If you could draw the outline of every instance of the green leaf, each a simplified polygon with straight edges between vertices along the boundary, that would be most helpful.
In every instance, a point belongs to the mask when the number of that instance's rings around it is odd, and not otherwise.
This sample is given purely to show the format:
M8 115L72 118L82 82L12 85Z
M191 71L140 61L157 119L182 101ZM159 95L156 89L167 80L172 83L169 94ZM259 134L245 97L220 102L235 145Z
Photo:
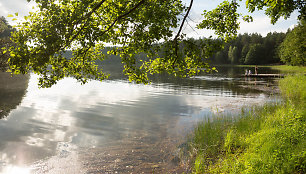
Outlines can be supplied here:
M18 13L16 11L15 16L18 16Z
M8 17L15 17L11 14L8 14L7 18Z

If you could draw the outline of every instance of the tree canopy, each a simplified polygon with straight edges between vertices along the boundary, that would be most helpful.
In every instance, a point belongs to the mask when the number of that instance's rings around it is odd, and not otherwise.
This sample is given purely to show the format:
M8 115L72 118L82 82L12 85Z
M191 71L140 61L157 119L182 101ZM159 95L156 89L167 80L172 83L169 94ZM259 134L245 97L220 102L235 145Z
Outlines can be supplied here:
M50 87L59 80L67 76L72 76L84 84L89 79L103 80L109 76L96 66L96 62L105 60L111 54L120 55L124 70L130 81L138 83L148 83L150 74L165 72L182 77L192 76L201 71L212 71L206 60L215 52L223 47L223 41L228 42L236 37L239 26L238 18L242 18L247 21L252 21L251 16L243 16L236 11L239 5L236 1L225 1L212 11L203 11L204 20L197 27L201 29L213 29L220 38L220 42L212 42L208 39L202 42L195 42L191 39L187 39L182 31L185 22L193 5L193 0L186 6L181 0L83 0L35 0L39 10L24 17L25 21L16 26L17 30L12 36L13 46L8 49L10 53L9 65L12 72L25 74L31 71L40 75L39 85L43 87ZM266 7L266 14L271 17L273 24L282 16L286 18L296 9L301 13L300 17L305 16L305 2L301 0L285 0L277 1L255 0L246 0L246 7L251 11ZM117 46L104 55L102 51L109 44ZM73 51L73 57L68 59L63 56L67 50ZM136 56L141 53L145 53L146 57L137 60Z
M300 20L305 19L306 13L306 6L305 8L306 3L305 0L247 0L246 3L247 7L250 12L254 12L256 9L261 10L265 9L265 14L270 17L272 25L276 23L280 17L284 17L284 19L285 19L289 18L291 14L294 10L298 10L299 14L299 18Z
M300 22L300 24L296 26L293 30L289 32L284 40L284 41L280 46L279 51L279 55L281 59L283 62L292 65L306 66L306 53L305 55L306 49L306 21L304 20Z

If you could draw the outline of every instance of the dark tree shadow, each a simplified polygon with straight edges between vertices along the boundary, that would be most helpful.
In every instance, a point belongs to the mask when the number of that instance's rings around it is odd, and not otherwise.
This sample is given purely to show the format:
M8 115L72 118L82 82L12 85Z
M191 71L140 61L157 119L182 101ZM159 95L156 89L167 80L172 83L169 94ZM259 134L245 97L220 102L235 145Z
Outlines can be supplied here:
M21 102L26 93L28 85L29 77L29 75L17 75L11 76L11 74L9 73L0 71L0 119L2 119L8 116L10 112L18 106Z

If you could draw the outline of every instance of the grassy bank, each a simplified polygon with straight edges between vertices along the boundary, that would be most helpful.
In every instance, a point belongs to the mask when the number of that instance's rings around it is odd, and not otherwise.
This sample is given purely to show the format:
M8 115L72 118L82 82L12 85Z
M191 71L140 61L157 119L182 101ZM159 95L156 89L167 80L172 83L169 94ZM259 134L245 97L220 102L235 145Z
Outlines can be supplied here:
M271 66L272 69L275 69L285 73L301 73L306 74L306 67L304 66L294 66L282 65L278 65L276 66Z
M306 67L304 66L297 66L281 65L258 65L259 69L261 67L267 67L272 69L279 70L280 72L285 74L290 73L290 74L295 73L301 73L306 74ZM249 68L253 68L256 66L254 65L232 65L230 66L244 67Z
M210 120L204 123L200 123L195 130L189 144L188 149L191 155L193 170L194 173L306 173L306 153L305 130L306 124L305 119L306 83L306 76L302 75L288 76L280 81L280 87L284 100L282 103L274 104L267 104L263 106L250 108L247 110L243 110L239 116L230 117L226 116L217 116Z

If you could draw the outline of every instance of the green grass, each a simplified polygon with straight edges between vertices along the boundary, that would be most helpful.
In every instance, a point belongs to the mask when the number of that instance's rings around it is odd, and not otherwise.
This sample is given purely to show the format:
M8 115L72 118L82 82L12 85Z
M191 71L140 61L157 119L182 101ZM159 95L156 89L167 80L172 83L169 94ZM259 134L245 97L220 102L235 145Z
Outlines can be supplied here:
M306 67L304 66L295 66L283 65L280 65L276 66L269 66L273 69L279 70L284 73L301 73L305 74L306 72Z
M288 101L294 104L303 108L305 106L306 96L306 76L304 75L292 75L294 76L289 76L286 78L280 81L279 86L282 92L282 96Z
M241 114L237 116L219 116L199 124L195 130L191 141L189 144L189 150L192 156L193 173L306 173L306 153L305 130L306 124L305 111L306 76L301 75L289 76L280 81L280 87L285 102L274 104L267 104L260 107L256 107L246 110L242 110Z

